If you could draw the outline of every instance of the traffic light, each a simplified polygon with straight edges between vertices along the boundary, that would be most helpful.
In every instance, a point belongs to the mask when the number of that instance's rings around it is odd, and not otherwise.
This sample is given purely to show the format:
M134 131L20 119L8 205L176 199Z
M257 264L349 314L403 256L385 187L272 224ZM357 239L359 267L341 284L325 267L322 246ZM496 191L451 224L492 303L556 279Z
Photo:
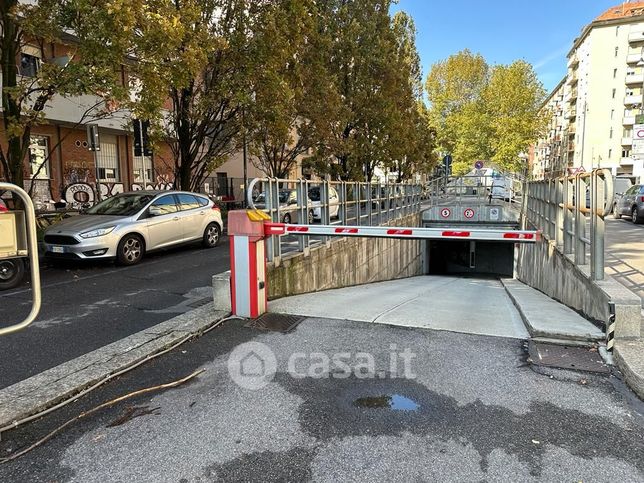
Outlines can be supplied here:
M149 137L148 132L150 124L148 120L133 119L134 139L134 156L152 156L152 151L149 142Z

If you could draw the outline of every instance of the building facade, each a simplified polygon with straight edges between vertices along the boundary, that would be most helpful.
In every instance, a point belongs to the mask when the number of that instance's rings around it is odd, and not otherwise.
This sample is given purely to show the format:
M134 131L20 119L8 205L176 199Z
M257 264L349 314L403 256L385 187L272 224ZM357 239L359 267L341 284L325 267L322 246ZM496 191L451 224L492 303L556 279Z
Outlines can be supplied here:
M566 113L568 100L566 95L568 86L564 77L550 94L544 103L542 109L548 113L549 121L546 131L529 152L533 179L541 179L560 176L568 170L568 127Z
M553 143L546 140L540 140L535 147L535 157L532 173L534 177L555 176L561 173L560 166L565 166L568 172L589 171L595 168L609 168L615 176L629 176L637 181L644 180L644 145L632 144L639 130L635 128L638 114L644 113L644 2L630 2L615 6L605 12L584 28L567 55L567 75L549 97L543 109L550 109L553 102L563 94L565 119L554 119L561 110L555 110L551 126L558 127L559 122L563 121L561 145L566 152L552 156ZM548 158L539 157L539 144L549 147L551 152Z

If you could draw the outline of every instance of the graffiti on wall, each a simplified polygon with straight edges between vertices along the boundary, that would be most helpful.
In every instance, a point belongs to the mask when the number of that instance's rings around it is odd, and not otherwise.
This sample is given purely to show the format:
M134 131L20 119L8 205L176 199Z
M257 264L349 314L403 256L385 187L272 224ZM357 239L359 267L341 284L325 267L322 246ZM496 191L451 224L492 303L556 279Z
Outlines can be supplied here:
M63 190L63 199L71 208L81 208L93 204L98 201L96 185L87 181L76 181L65 186ZM173 184L168 181L165 177L159 176L155 184L147 183L144 188L143 183L134 183L130 186L132 191L137 191L145 189L150 190L169 190L173 188ZM125 185L122 183L100 183L100 199L109 198L125 191Z

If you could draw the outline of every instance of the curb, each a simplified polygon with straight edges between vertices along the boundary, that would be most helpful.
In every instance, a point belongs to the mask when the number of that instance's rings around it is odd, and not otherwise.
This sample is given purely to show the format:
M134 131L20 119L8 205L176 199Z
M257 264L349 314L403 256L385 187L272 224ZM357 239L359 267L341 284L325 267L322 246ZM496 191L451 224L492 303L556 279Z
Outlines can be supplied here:
M19 421L48 409L62 402L78 396L81 391L135 365L181 341L185 341L201 334L227 316L229 312L214 309L213 304L210 303L107 345L0 390L0 433L16 426Z
M640 399L644 400L644 340L617 340L614 347L613 356L628 386L637 394Z
M549 331L536 327L531 318L519 301L508 285L508 281L500 277L500 281L504 289L512 301L525 325L532 339L544 339L551 343L569 344L576 345L583 345L587 346L596 344L604 341L604 335L582 334L577 334L555 331ZM549 297L543 293L543 297ZM514 281L515 279L508 279ZM569 310L573 310L566 307Z

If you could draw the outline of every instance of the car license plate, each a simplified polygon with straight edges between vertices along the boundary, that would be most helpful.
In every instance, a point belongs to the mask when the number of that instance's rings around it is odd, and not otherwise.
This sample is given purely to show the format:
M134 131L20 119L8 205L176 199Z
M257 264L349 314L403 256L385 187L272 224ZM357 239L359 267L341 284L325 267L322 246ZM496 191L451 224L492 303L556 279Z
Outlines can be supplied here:
M62 246L52 246L52 252L55 253L63 253L65 252L65 248Z

